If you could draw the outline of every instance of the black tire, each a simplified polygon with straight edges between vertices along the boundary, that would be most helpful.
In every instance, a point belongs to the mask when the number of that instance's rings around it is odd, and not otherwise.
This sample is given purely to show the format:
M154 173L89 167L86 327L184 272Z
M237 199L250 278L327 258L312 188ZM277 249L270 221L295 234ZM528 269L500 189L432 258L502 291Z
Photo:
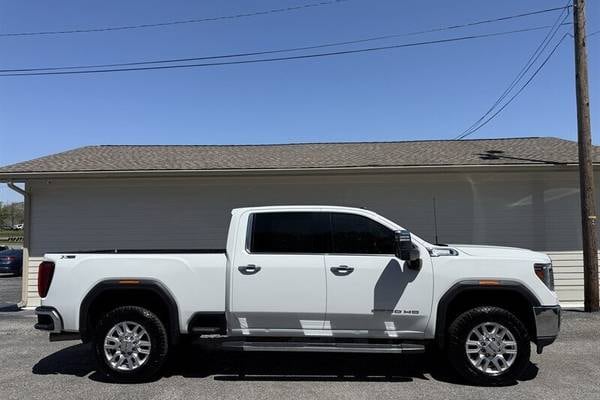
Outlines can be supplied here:
M447 353L449 361L457 373L469 383L477 385L497 386L513 383L520 377L529 364L531 347L529 333L523 322L510 312L498 307L484 306L469 310L461 314L453 321L448 329L448 340ZM468 336L475 327L486 322L498 323L508 329L514 337L517 345L517 354L512 364L503 372L492 374L481 371L474 366L467 355L465 348Z
M152 312L144 308L136 306L121 306L103 315L97 325L93 337L93 348L99 371L113 380L121 382L140 382L150 380L156 376L165 362L169 349L168 336L164 325L160 319ZM131 321L140 325L145 329L149 336L151 345L148 360L136 369L127 371L114 369L105 355L104 348L104 344L105 338L109 331L117 324L124 321Z

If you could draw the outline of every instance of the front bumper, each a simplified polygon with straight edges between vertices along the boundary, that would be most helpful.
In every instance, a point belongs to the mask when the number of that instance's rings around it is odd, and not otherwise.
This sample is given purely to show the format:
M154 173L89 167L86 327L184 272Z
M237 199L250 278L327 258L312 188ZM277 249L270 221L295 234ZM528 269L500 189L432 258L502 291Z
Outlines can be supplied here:
M537 353L541 354L543 347L544 347L553 343L559 334L561 321L561 308L559 304L554 306L541 306L533 307L534 317L536 328L536 335L535 342L537 346Z

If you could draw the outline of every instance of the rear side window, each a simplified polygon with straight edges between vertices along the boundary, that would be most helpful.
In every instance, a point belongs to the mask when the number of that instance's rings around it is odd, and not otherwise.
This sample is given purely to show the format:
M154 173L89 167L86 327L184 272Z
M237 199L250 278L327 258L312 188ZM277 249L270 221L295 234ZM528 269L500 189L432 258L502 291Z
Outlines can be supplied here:
M252 218L251 235L249 249L251 253L325 253L329 252L331 240L329 214L318 212L274 212L272 213L255 213Z
M337 213L333 213L331 217L333 230L333 253L352 254L394 254L394 231L371 219L363 216L351 214Z

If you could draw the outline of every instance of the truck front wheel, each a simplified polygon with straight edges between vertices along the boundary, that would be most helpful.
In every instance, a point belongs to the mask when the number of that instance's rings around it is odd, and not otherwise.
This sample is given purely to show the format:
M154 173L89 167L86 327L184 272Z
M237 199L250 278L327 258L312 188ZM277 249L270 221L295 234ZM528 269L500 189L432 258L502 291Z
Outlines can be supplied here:
M462 313L452 322L448 330L448 352L449 360L459 375L472 384L489 385L500 385L510 383L517 379L529 365L530 353L530 340L528 332L523 323L513 313L498 307L484 306L472 309Z
M99 370L115 380L120 381L142 381L152 379L159 371L166 359L168 351L168 337L163 322L152 312L144 308L135 306L124 306L115 309L103 315L95 329L93 344L95 356Z

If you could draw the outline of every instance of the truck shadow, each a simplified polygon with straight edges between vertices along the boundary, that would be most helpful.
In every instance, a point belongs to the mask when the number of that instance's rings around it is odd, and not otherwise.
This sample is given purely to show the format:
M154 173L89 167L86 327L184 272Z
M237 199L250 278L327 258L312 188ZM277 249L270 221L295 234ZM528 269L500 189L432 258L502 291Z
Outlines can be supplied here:
M432 380L458 384L464 384L450 370L446 363L436 356L430 355L411 355L401 356L395 355L349 354L261 352L257 353L230 352L196 346L186 346L179 349L170 359L159 378L177 376L188 378L210 378L221 381L352 381L411 382L415 380ZM106 377L96 371L94 362L89 345L78 344L58 351L42 359L32 367L32 372L37 375L70 375L108 383ZM532 380L537 374L538 368L532 363L521 381Z

